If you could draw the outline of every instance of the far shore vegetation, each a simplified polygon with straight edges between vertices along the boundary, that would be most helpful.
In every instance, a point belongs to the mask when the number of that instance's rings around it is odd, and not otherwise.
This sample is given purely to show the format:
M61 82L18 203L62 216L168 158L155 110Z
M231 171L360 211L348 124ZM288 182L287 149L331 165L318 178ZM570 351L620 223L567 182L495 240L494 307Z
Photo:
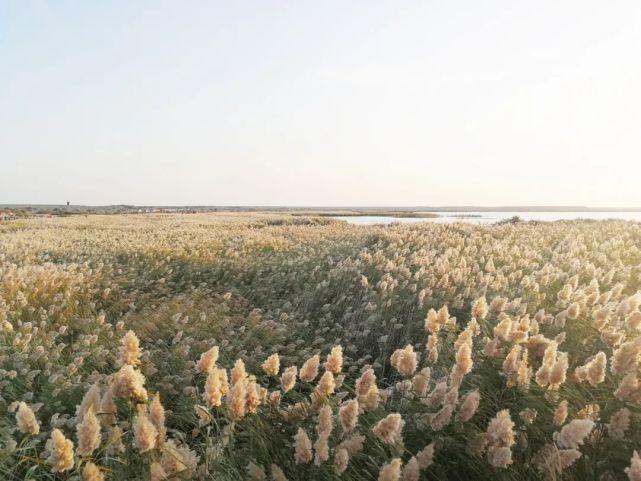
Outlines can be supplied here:
M307 216L312 215L322 217L388 217L411 218L436 218L440 216L434 213L422 212L392 211L347 211L343 212L339 211L328 211L324 212L307 212L293 213L290 215L299 216Z

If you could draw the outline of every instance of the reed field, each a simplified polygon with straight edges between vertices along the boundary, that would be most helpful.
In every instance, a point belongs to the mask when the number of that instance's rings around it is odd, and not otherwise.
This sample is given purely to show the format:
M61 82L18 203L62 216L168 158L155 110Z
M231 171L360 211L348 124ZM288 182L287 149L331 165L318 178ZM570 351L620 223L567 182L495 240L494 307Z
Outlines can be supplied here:
M380 480L641 480L641 382L641 223L618 221L580 221L486 225L424 223L386 226L353 226L324 217L259 214L228 214L79 216L11 221L0 225L0 480Z

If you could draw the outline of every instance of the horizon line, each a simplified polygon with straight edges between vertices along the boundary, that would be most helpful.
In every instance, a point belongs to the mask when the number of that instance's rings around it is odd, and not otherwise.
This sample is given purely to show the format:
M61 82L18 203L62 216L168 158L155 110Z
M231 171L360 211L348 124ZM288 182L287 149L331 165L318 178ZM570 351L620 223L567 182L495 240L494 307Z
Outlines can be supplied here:
M612 212L621 211L641 211L641 206L633 206L629 207L617 206L557 205L539 205L535 204L521 205L477 205L473 204L459 205L307 205L285 204L172 204L129 204L125 203L111 204L60 204L0 203L0 208L82 208L86 209L113 208L154 208L233 209L237 210L248 209L254 210L267 209L282 209L293 210L297 209L314 210L339 210L358 209L381 210L392 210L397 209L410 211L411 210L435 211L444 210L485 210L502 211L537 210L541 211L546 209L572 211L608 211Z

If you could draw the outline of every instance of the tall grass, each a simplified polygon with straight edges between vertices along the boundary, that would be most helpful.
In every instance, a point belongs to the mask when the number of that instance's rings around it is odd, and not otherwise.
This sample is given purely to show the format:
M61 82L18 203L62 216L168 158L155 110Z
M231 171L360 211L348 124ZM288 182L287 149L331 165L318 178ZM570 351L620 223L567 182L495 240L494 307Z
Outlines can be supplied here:
M18 479L314 479L379 480L457 479L641 479L641 460L633 453L641 446L639 364L641 353L641 224L612 221L594 222L523 223L488 226L426 224L358 227L322 219L276 216L99 216L23 221L19 228L0 230L0 413L0 479Z

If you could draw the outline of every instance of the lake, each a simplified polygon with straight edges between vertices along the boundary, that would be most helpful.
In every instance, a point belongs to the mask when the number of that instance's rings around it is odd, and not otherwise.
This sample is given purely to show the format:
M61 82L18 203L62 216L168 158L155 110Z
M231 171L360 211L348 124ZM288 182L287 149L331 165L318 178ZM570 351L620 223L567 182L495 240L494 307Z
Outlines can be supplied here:
M611 219L628 220L641 222L641 212L498 212L433 212L440 217L432 218L422 218L379 216L331 216L332 218L345 221L351 224L362 225L401 223L420 223L424 222L441 223L451 223L460 222L476 224L490 224L516 216L525 221L550 221L584 219L602 220Z

